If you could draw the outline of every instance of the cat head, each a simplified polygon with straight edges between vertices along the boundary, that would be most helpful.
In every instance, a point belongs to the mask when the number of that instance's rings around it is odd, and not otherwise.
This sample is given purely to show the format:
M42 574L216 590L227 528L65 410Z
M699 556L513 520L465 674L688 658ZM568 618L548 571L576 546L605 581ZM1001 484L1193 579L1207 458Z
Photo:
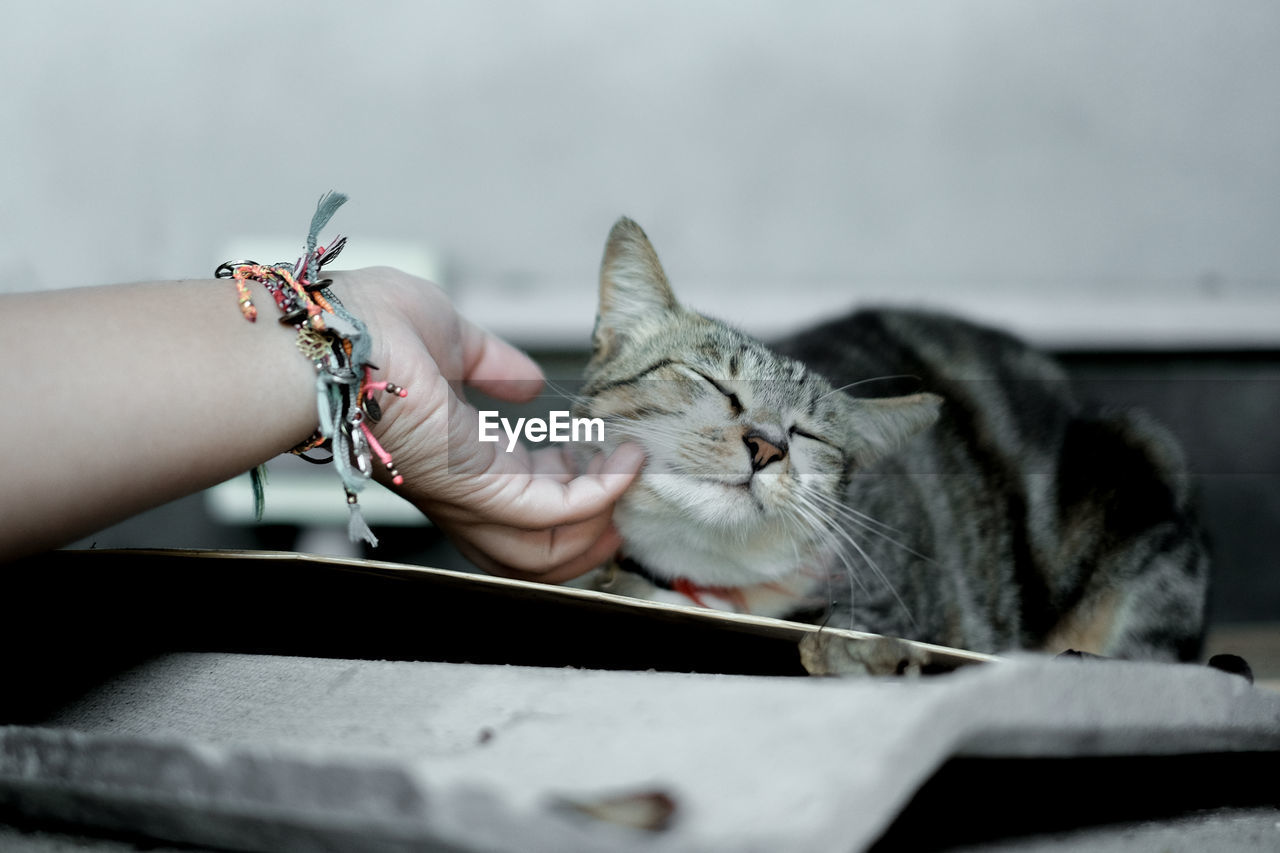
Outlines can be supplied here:
M649 457L643 472L619 502L614 515L627 555L660 577L689 579L699 584L737 587L777 580L796 569L826 536L851 477L896 450L937 418L941 399L927 393L898 398L856 399L799 363L773 351L758 340L680 305L650 242L639 226L624 217L614 225L607 242L600 274L599 307L582 397L575 414L604 419L607 447L631 440L644 446Z

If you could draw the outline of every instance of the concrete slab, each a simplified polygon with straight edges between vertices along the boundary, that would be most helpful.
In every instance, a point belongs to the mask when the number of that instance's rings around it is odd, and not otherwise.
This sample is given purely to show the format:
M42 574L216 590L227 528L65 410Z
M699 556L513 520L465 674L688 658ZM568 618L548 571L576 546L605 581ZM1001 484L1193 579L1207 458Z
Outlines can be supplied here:
M0 803L20 814L133 831L168 841L249 850L478 850L811 851L867 849L941 764L953 757L1164 755L1280 751L1280 696L1204 667L1020 659L923 679L828 680L297 658L226 654L174 654L135 667L48 718L43 726L0 729ZM572 808L628 794L668 796L676 809L669 826L660 832L621 828Z

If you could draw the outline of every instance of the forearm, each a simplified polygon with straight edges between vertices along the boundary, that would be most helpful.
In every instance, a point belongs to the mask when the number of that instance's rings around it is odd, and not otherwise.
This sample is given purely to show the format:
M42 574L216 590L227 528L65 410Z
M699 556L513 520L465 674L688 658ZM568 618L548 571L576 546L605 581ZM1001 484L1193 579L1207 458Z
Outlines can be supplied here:
M211 280L112 286L0 297L9 362L0 383L9 414L0 423L0 559L53 547L142 510L227 479L295 445L315 430L314 368L295 348L293 330L277 324L272 300L260 285L254 285L255 301L261 309L257 323L248 323L237 309L234 289L228 282Z

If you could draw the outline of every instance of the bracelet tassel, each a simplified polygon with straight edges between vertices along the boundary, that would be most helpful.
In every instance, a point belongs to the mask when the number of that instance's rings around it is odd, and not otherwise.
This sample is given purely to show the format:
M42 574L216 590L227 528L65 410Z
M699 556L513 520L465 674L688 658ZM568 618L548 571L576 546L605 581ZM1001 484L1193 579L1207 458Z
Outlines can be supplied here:
M315 364L319 429L311 438L291 450L300 455L318 447L330 449L329 460L304 457L313 462L333 462L342 482L349 512L348 534L352 541L364 541L375 547L378 541L363 516L357 497L373 474L372 456L382 462L394 486L405 482L389 454L376 439L366 419L378 422L382 411L374 396L376 391L403 398L408 391L392 382L370 380L372 343L366 326L348 312L329 288L330 281L320 279L320 269L335 259L346 244L346 237L338 237L327 247L319 244L319 233L347 199L346 195L331 191L320 197L309 227L303 255L293 264L260 265L252 261L226 262L215 269L215 276L234 280L240 309L247 320L256 321L258 311L251 298L247 281L263 283L281 311L281 322L296 328L298 349ZM265 503L266 468L258 465L251 473L257 520L261 520Z

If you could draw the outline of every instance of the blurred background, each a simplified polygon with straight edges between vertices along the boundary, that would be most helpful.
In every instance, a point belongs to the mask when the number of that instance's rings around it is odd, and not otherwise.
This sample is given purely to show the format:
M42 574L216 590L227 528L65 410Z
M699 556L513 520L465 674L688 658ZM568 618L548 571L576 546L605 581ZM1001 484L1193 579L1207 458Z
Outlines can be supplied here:
M1146 404L1184 439L1202 492L1219 564L1214 610L1224 620L1277 619L1280 609L1276 524L1280 517L1280 385L1280 6L1268 0L1110 2L1106 0L872 2L394 2L116 0L112 2L11 2L0 37L0 71L6 83L0 130L7 155L0 164L0 289L19 290L150 279L209 277L217 263L266 244L294 257L319 194L333 187L352 196L328 231L350 236L349 264L390 263L439 280L469 316L537 354L553 376L574 374L593 323L597 266L607 229L621 213L637 219L654 239L676 289L688 304L768 338L865 302L930 303L1003 325L1058 353L1097 398ZM330 471L290 492L298 466L279 461L266 525L249 526L247 484L193 497L88 539L82 544L345 549L336 528L296 523L322 511L296 509L308 494L346 514ZM375 557L451 564L434 535L390 496L373 510L385 544Z

